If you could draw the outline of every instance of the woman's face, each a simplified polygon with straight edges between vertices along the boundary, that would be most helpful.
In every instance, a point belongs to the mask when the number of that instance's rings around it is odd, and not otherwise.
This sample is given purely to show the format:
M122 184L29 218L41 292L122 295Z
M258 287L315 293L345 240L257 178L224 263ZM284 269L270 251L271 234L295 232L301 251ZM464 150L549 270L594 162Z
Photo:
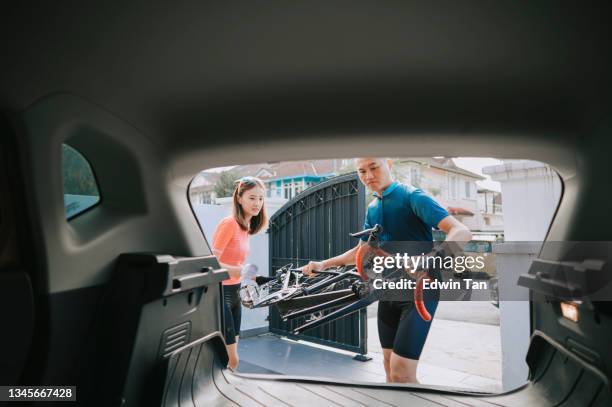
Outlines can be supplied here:
M264 203L264 189L258 186L257 186L244 192L238 201L242 209L244 214L251 217L256 216L260 213Z

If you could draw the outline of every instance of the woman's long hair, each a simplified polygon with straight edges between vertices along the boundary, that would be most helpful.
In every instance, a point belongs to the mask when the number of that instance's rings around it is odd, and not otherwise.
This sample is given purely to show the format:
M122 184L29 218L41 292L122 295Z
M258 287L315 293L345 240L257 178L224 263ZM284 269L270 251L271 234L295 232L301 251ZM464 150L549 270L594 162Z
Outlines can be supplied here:
M256 187L261 187L265 192L265 185L260 179L253 177L244 177L236 181L236 186L233 195L233 216L243 230L248 230L249 234L255 234L261 230L266 224L267 220L265 210L265 206L262 207L258 215L251 217L250 222L247 224L242 208L238 200L245 192Z

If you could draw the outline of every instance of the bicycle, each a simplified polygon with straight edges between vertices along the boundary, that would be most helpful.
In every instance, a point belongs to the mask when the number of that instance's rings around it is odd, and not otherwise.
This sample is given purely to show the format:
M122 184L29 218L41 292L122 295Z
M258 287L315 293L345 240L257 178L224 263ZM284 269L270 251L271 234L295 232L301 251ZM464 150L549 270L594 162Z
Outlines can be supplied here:
M383 230L382 226L377 224L373 227L350 235L359 238L368 234L368 239L365 244L360 245L357 251L355 269L362 282L354 292L356 299L348 305L329 314L311 320L295 329L293 333L297 334L305 330L314 328L366 307L382 298L383 292L366 283L371 280L371 276L377 274L372 272L373 268L374 258L378 256L385 257L392 255L382 249L379 237ZM415 307L420 317L429 322L432 318L425 305L423 298L424 283L430 279L429 273L433 270L420 269L414 271L426 271L425 275L418 278L414 290L414 297ZM310 309L317 311L341 305L352 297L347 296ZM407 270L398 268L382 277L386 280L397 280L406 276ZM298 316L306 315L309 310L307 309L293 315ZM442 250L434 250L434 253L439 254Z
M374 288L370 282L375 273L372 273L374 258L378 256L386 257L392 255L382 249L379 237L384 229L378 224L371 228L351 234L352 237L368 236L366 243L359 246L356 256L356 263L354 267L339 267L316 272L315 276L309 277L302 274L300 269L294 269L292 264L285 265L278 270L273 280L260 286L248 285L241 289L241 298L244 305L249 308L254 308L275 305L279 311L281 318L286 321L311 314L309 321L293 330L294 334L323 325L366 307L380 299L384 291ZM430 276L422 276L417 280L414 295L415 306L418 313L425 321L431 321L431 316L425 306L423 299L423 284ZM407 273L406 269L395 269L384 276L384 280L395 280L406 277ZM339 306L343 307L326 315L322 312Z

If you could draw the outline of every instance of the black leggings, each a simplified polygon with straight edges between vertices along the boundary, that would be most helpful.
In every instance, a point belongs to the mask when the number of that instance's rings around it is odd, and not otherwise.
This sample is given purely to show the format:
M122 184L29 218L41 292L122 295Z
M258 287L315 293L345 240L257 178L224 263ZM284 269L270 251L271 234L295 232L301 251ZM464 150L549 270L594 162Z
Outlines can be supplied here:
M432 320L428 322L423 320L418 313L416 309L413 301L379 301L378 308L378 329L379 337L382 348L387 349L392 349L395 354L407 358L417 360L419 359L425 343L439 300L439 290L427 289L423 294L425 306L432 317Z
M224 322L225 328L224 330L226 345L236 344L236 336L239 336L240 332L242 307L239 292L241 285L239 284L233 284L231 285L223 285Z

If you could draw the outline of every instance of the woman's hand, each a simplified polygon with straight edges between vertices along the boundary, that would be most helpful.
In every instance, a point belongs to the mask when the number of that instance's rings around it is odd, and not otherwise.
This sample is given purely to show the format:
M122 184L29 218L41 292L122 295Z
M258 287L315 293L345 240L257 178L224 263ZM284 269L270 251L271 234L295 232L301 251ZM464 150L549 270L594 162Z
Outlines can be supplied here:
M244 279L250 279L254 281L257 275L258 269L257 265L251 264L247 264L245 265L244 265L241 271L241 278Z

